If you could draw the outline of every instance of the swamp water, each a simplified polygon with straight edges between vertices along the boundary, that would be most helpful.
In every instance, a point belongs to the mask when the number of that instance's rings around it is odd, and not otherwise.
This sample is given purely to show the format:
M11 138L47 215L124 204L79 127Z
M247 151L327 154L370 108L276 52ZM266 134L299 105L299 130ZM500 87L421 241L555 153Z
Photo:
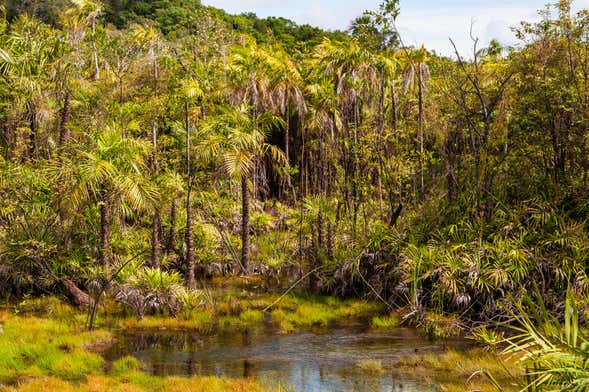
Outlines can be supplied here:
M290 391L318 392L329 391L436 391L422 380L406 375L400 376L393 370L396 360L416 353L440 352L450 346L455 349L467 349L469 344L463 341L438 343L427 341L414 330L401 328L385 332L374 332L365 328L345 327L312 332L308 331L285 335L262 329L238 333L204 336L195 333L162 331L157 333L122 333L116 336L116 342L104 355L109 362L127 355L132 355L141 361L145 371L155 375L211 375L235 378L244 377L255 377L264 385L272 389L280 385ZM382 363L382 369L370 367L366 361L376 361Z

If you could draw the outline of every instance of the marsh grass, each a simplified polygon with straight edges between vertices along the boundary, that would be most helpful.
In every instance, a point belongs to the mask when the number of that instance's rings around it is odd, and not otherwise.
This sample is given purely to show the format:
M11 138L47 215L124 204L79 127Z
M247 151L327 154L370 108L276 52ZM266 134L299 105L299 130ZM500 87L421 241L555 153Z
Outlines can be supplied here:
M283 297L276 294L259 294L237 291L224 291L222 296L214 299L203 307L197 308L190 312L185 312L179 317L175 318L158 315L146 316L141 320L131 317L113 318L109 320L103 320L106 324L120 327L124 329L155 329L194 330L208 334L216 332L227 332L241 330L261 326L268 321L284 333L290 333L300 329L306 329L316 327L326 327L334 323L355 320L370 319L372 315L382 313L384 309L382 305L358 299L348 300L342 300L331 297L292 293ZM268 308L269 318L264 318L264 310Z
M396 314L392 313L392 314L384 316L376 316L372 318L370 324L373 329L380 330L386 330L393 329L399 327L400 323L400 317Z
M357 369L366 374L373 375L379 375L383 373L384 369L381 360L374 360L368 359L360 361L356 365Z
M110 333L105 331L86 332L74 327L75 323L67 323L57 318L39 318L31 315L24 318L11 316L3 312L4 326L4 333L0 335L0 380L4 383L14 383L31 377L52 376L67 380L81 380L88 374L99 372L104 365L104 360L100 355L89 352L85 348L111 339Z
M442 391L463 391L467 390L498 391L496 384L501 386L501 391L519 391L521 387L520 383L523 379L523 370L516 361L512 361L506 356L499 356L482 349L474 349L466 352L451 350L441 353L408 356L399 360L395 365L396 372L401 374L410 372L415 377L426 379L433 384L439 385Z
M96 392L109 391L197 391L209 392L226 391L262 392L263 388L253 380L235 380L213 377L195 377L191 378L151 376L141 371L141 364L136 358L129 356L121 358L113 363L109 373L105 374L105 359L90 349L112 340L111 334L105 330L85 331L79 328L83 323L75 323L61 316L76 314L75 310L64 304L59 317L54 313L46 317L37 317L22 311L17 316L6 311L0 312L0 319L3 324L4 333L0 334L0 391L45 391L49 392L90 391ZM252 321L257 318L245 312L244 318L252 317Z

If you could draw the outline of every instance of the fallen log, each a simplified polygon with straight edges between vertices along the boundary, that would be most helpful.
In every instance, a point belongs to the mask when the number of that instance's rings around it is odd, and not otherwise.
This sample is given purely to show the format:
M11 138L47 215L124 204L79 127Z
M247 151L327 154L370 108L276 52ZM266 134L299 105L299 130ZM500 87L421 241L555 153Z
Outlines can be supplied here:
M83 307L91 306L93 302L90 295L78 288L75 283L68 279L62 279L61 282L67 291L71 299L76 306Z

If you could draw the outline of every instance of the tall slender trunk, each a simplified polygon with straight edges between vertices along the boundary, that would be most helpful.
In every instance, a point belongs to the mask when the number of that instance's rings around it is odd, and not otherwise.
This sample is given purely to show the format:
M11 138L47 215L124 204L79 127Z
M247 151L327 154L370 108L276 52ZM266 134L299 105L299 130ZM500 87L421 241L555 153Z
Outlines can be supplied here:
M327 256L329 260L333 260L334 256L334 246L335 248L334 239L334 233L333 224L328 219L327 228Z
M167 240L166 251L168 254L174 251L175 247L177 232L176 228L177 214L177 207L176 200L177 199L173 198L171 203L170 214L170 225Z
M59 126L59 138L58 145L61 147L65 143L69 136L69 131L68 126L70 118L71 111L70 110L70 91L66 90L64 98L63 106L61 112L61 116Z
M161 210L157 207L153 217L152 239L151 246L151 264L153 268L160 268L160 246L161 216Z
M100 208L101 222L101 235L100 239L99 262L108 272L110 269L111 257L110 240L112 205L110 194L106 191L102 197Z
M360 203L359 197L358 172L359 160L358 149L359 141L358 136L360 123L359 106L356 96L353 109L354 123L353 145L354 143L353 152L352 179L352 189L353 211L353 219L352 236L354 240L356 239L357 229L357 222Z
M305 133L306 129L304 125L301 128L301 150L300 161L301 171L299 175L299 183L300 191L301 195L299 203L300 212L299 235L299 275L302 279L303 273L303 233L304 211L304 204L303 202L304 198L307 194L304 187L305 175L306 174L303 169L305 161Z
M152 252L151 259L152 267L156 268L160 268L160 256L161 240L160 236L161 230L161 209L158 203L155 207L153 218L152 237ZM152 155L153 173L155 176L159 176L159 164L157 156L157 128L154 120L152 124L152 141L153 151Z
M92 48L93 54L94 72L93 77L94 81L98 81L100 78L100 71L99 67L97 49L95 39L95 28L96 22L95 18L93 18L91 26L92 34Z
M38 135L37 118L37 114L36 109L34 103L29 102L28 114L29 127L30 131L29 138L29 150L28 152L29 158L33 158L36 156L38 148Z
M189 117L189 106L187 101L185 104L185 121L186 143L187 182L188 184L187 188L186 203L186 227L185 240L187 249L186 250L187 276L187 285L189 289L196 289L195 272L195 263L194 246L191 211L191 192L192 188L191 173L190 150L190 140Z
M419 134L419 149L420 153L419 157L420 173L420 196L423 201L425 195L424 172L424 127L423 104L423 87L422 72L420 68L417 73L418 81L418 112Z
M241 240L242 244L241 253L241 262L244 274L248 275L249 261L249 205L248 182L246 176L242 176L241 180L242 202L242 211L241 234Z
M290 126L290 119L289 100L289 96L288 89L285 94L284 100L285 112L285 124L284 143L285 153L287 164L288 167L290 164L289 152Z
M383 136L385 116L384 100L385 92L385 73L382 69L379 84L379 95L378 104L379 108L378 119L378 137L377 152L379 163L377 172L378 176L377 180L378 188L378 197L379 215L381 220L384 220L383 197L382 177L384 174L383 142Z
M161 234L162 230L161 219L161 209L158 203L154 210L152 233L152 253L151 257L152 267L159 268L160 264ZM156 121L154 118L152 121L152 163L153 175L157 177L159 174L159 170L157 134L157 126ZM153 63L153 80L154 96L158 96L158 80L157 57L154 56Z

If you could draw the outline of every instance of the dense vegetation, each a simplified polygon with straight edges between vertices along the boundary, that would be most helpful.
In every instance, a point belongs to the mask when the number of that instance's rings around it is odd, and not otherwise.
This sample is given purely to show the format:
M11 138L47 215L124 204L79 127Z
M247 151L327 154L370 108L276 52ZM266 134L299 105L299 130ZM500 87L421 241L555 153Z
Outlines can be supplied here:
M582 323L586 314L589 285L589 132L589 11L571 14L571 1L563 0L541 12L539 23L523 23L514 30L522 45L504 49L495 41L483 49L475 39L472 52L443 58L423 48L404 47L394 25L400 11L393 0L355 20L347 34L298 25L281 18L258 19L254 14L232 16L194 0L131 1L109 0L103 4L89 0L8 2L2 7L0 37L0 293L8 299L45 294L64 295L77 305L93 305L104 294L135 311L139 317L152 313L176 314L194 301L191 292L214 276L259 274L267 291L296 284L316 294L373 298L401 311L402 321L424 326L435 335L441 317L451 313L458 324L512 322L525 293L536 293L546 310L562 317L567 292L575 299Z

